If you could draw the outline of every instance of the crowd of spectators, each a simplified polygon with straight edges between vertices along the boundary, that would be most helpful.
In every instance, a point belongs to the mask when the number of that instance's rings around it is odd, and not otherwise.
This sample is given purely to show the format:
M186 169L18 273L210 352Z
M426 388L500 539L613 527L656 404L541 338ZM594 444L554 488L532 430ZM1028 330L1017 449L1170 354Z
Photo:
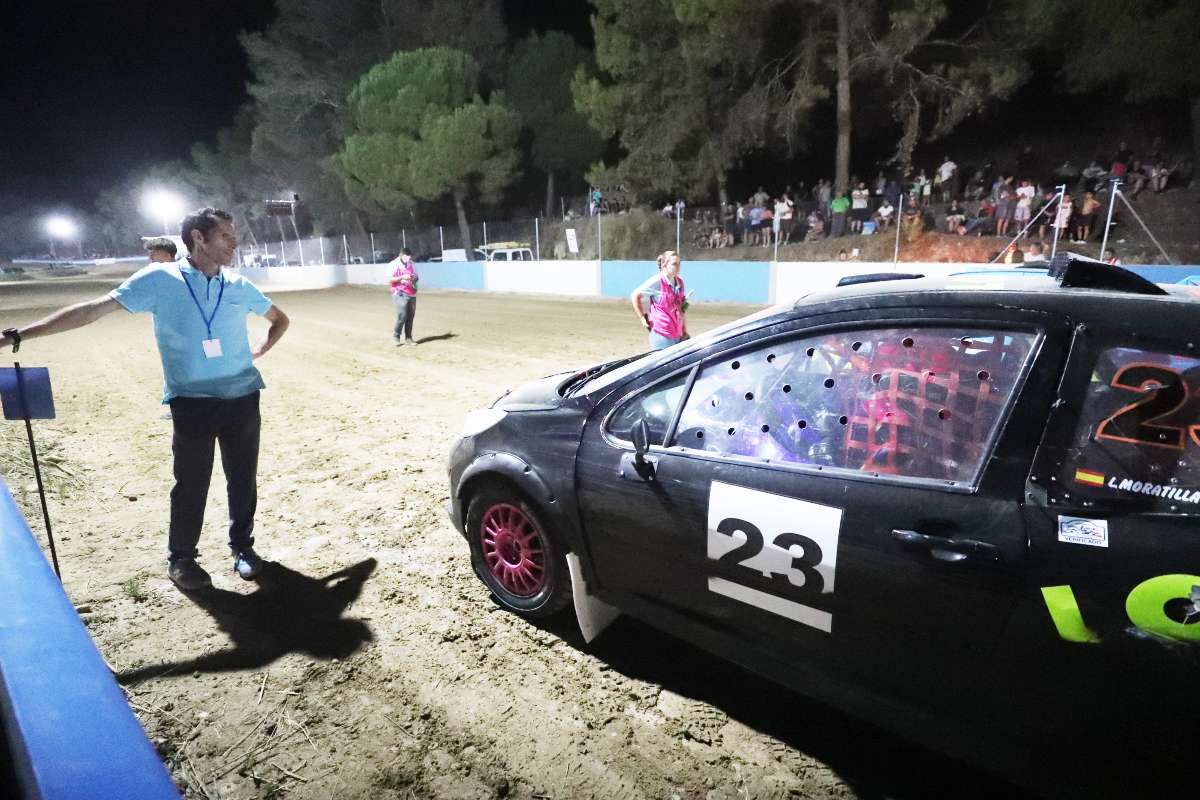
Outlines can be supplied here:
M1122 193L1132 201L1144 192L1159 193L1191 181L1193 166L1189 158L1169 162L1158 139L1143 153L1136 153L1121 141L1111 156L1096 156L1085 168L1077 169L1069 159L1047 173L1036 165L1032 146L1026 145L1017 155L1013 167L1001 169L990 163L964 170L948 155L931 173L922 168L903 176L879 172L871 182L853 176L847 193L835 193L831 180L819 179L813 186L791 185L772 195L761 186L746 200L726 204L718 209L695 209L693 221L701 224L694 245L716 248L743 245L764 247L853 235L887 233L897 224L916 230L939 230L950 234L1047 240L1057 232L1058 239L1084 243L1103 237L1108 198L1113 180L1121 181ZM664 216L688 218L685 203L681 199L662 208ZM1065 186L1061 205L1058 201L1059 186Z

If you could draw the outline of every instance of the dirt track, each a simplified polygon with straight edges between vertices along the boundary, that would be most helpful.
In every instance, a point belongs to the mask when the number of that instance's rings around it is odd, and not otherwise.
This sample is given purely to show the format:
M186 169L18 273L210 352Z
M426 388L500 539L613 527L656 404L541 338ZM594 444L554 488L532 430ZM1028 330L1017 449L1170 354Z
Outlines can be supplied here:
M426 292L417 308L415 349L391 346L392 306L380 288L276 295L293 321L281 345L259 363L266 381L257 536L260 551L273 562L256 587L231 573L224 545L224 476L215 475L200 559L214 573L214 591L189 600L165 576L165 526L170 481L170 422L159 418L160 369L148 316L116 314L87 329L25 345L23 362L51 367L60 419L37 427L56 497L51 502L66 586L121 684L187 797L400 798L699 798L1000 796L1007 792L981 776L795 696L630 620L620 620L589 648L567 620L540 629L497 609L471 571L466 545L445 517L445 458L465 416L519 381L637 351L644 341L626 303ZM22 288L0 285L0 320L20 324L66 302L96 296L115 283L75 281ZM0 439L0 466L40 534L21 433L9 425ZM694 333L750 311L744 307L700 306L689 315Z

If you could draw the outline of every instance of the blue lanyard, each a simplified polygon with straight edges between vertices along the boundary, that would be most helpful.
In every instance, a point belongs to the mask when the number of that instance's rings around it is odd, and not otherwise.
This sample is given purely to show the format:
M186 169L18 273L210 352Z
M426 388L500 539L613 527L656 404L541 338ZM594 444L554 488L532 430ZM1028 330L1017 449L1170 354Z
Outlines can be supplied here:
M180 267L181 276L206 327L208 339L212 340L211 325L220 307L223 296L225 281L218 275L220 286L217 303L213 310L211 315L206 316L201 305L182 268Z

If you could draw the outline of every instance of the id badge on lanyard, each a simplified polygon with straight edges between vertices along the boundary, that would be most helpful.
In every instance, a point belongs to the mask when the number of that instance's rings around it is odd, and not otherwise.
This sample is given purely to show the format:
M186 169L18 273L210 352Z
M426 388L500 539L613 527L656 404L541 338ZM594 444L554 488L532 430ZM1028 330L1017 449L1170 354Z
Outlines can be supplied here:
M224 279L219 277L220 283L218 298L211 315L206 315L193 289L188 281L184 272L180 269L181 276L191 296L205 326L208 338L201 341L202 350L206 359L222 358L223 353L220 339L212 336L211 326L221 305L225 284Z

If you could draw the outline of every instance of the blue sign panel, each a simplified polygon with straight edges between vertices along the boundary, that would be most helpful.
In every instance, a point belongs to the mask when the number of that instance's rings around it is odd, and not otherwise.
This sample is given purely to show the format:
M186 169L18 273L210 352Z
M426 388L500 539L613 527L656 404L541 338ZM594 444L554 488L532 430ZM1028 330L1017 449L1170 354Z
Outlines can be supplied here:
M0 368L0 400L2 404L4 418L9 420L34 419L55 419L55 413L52 392L48 369L43 367L22 368Z

